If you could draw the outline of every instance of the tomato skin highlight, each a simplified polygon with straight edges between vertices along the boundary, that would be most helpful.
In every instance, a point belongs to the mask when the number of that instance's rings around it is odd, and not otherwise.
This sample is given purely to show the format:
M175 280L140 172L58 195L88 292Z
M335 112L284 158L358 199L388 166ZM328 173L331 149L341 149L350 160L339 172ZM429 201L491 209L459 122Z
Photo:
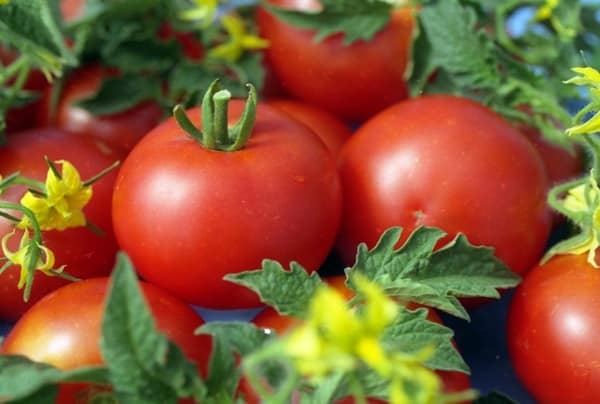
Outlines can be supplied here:
M15 325L6 337L0 348L1 354L21 354L33 360L50 364L61 369L74 369L79 367L103 364L100 346L101 327L105 300L109 282L109 278L102 277L72 283L48 295L31 308ZM201 373L205 375L212 344L209 336L204 335L198 336L194 335L195 329L204 323L203 319L189 306L156 286L140 282L144 296L156 323L157 329L176 344L183 352L187 359L195 363ZM99 388L81 383L61 384L58 403L74 402L75 395L85 394L87 390Z
M41 181L45 180L48 168L43 156L47 156L52 160L66 159L76 166L83 181L92 177L118 160L122 156L101 142L75 136L54 128L42 128L16 133L8 137L8 141L0 150L0 175L5 176L18 171L23 175ZM87 220L102 230L105 234L101 237L86 227L73 228L62 231L42 231L44 242L55 254L57 266L66 265L65 271L78 278L88 278L108 275L112 269L118 248L112 227L110 202L116 174L114 170L93 184L93 197L84 209ZM29 302L23 302L23 291L17 289L20 268L12 266L0 276L0 319L13 322L44 295L70 282L56 277L50 277L40 273L34 274L34 282ZM2 195L3 200L18 203L26 189L22 186L14 186L6 190ZM14 226L8 220L0 219L0 238L13 230ZM22 231L18 230L16 234L9 239L8 246L12 251L16 251Z
M546 202L547 178L541 159L532 146L514 127L498 115L474 101L447 95L419 97L399 103L383 111L361 126L346 143L340 155L340 173L344 194L343 218L336 249L347 266L353 263L357 245L363 241L372 249L384 230L393 226L402 226L401 244L418 225L437 226L449 234L439 244L447 242L459 232L464 234L472 244L494 247L496 255L515 272L521 274L533 267L543 252L550 232L551 218Z
M370 41L359 40L349 46L343 45L343 36L337 33L316 43L314 31L294 27L276 18L262 7L258 7L256 18L260 36L268 40L271 44L265 51L266 63L273 72L286 92L295 97L320 107L352 122L362 121L388 106L408 96L405 74L409 59L414 23L413 8L403 7L394 11L387 26ZM269 4L296 10L313 10L318 7L318 2L302 0L269 0Z
M113 198L113 222L120 247L128 253L141 276L189 302L202 307L221 309L258 307L260 303L253 291L223 280L223 276L229 273L260 268L263 259L274 259L286 265L295 260L310 271L318 269L331 249L339 226L341 202L341 193L337 169L332 156L314 133L275 109L259 104L256 123L246 147L236 152L225 152L206 149L179 128L174 120L169 120L150 132L130 153L120 170ZM243 108L243 101L233 100L230 104L230 124L237 120ZM194 119L200 116L200 109L193 109L187 114Z
M326 111L307 103L292 99L275 99L268 101L268 105L276 108L284 112L314 131L325 144L332 153L337 156L346 140L351 136L352 132L349 126L348 126L336 116Z
M587 255L558 255L529 272L512 297L508 312L507 335L510 358L517 375L538 403L544 404L565 403L591 403L600 402L600 388L598 384L600 377L600 347L597 342L600 326L600 271L587 263Z
M51 115L51 89L49 88L43 95L38 114L38 121L37 126L54 126L69 131L75 135L96 137L115 147L119 147L126 151L130 150L137 142L142 137L162 120L163 114L159 104L153 101L145 101L125 111L113 114L98 116L94 115L82 108L74 104L92 96L99 90L102 80L114 75L114 72L96 65L89 65L78 70L68 77L61 92L55 114Z

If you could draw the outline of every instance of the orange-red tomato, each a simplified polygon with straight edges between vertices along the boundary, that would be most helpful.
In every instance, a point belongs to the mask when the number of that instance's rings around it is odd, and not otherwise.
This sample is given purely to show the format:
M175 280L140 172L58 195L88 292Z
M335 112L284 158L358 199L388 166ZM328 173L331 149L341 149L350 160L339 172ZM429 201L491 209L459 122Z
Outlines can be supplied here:
M386 109L362 125L345 144L340 155L340 175L342 182L344 206L342 223L336 248L346 265L353 262L357 246L363 241L371 249L386 229L396 225L403 228L401 244L417 226L432 226L440 228L448 234L442 244L462 232L472 244L493 247L497 256L516 273L523 274L535 265L542 255L550 233L551 217L546 201L548 179L540 156L520 132L499 115L475 101L449 95L429 95L406 100Z
M364 120L390 105L408 96L405 74L410 56L414 22L413 8L403 7L394 11L387 26L369 41L359 40L348 46L343 43L343 35L336 34L317 42L314 31L294 27L280 20L260 6L257 13L257 22L260 35L269 41L270 45L265 52L267 65L271 69L286 92L295 97L325 109L347 120L355 122ZM320 6L316 0L268 0L275 6L299 10L314 10Z
M52 90L48 89L43 95L37 117L39 126L54 126L66 130L76 135L96 137L113 146L128 151L149 131L161 121L163 113L159 105L154 101L145 101L125 111L113 114L97 116L74 104L92 96L99 90L102 80L114 75L113 71L96 65L92 65L81 68L68 77L62 89L60 98L53 114L51 106Z
M265 258L285 263L296 261L312 272L320 267L331 249L337 233L340 218L341 194L337 169L334 158L315 134L285 114L267 105L259 104L254 128L246 146L238 151L226 152L207 149L180 128L174 119L167 120L143 138L130 153L119 171L113 196L113 220L116 235L122 249L128 253L141 276L194 305L216 309L260 307L258 296L248 289L223 280L225 274L260 268ZM243 109L243 101L231 100L229 122L236 122ZM189 111L189 117L200 117L199 108Z
M348 125L331 113L322 109L301 101L292 99L274 99L267 102L267 104L276 108L284 112L305 125L320 137L330 151L337 156L346 140L351 136L352 132Z
M16 323L0 346L0 353L23 355L35 361L47 363L61 369L74 369L79 367L104 364L99 343L105 301L109 278L94 278L70 284L51 293L35 305ZM205 375L212 344L209 336L194 336L195 329L204 323L202 319L192 308L161 289L146 283L140 282L144 296L156 323L157 329L176 344L183 352L187 359L195 363L201 373ZM75 403L76 395L86 394L88 390L97 390L99 386L88 386L79 383L61 386L58 403Z

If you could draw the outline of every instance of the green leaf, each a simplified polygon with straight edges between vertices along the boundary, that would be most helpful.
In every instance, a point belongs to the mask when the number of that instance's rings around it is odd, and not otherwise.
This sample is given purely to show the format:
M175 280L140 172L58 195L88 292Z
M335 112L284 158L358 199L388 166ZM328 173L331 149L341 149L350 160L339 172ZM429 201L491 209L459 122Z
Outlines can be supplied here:
M180 57L180 50L179 45L174 41L162 42L152 38L144 40L132 40L119 43L115 49L103 49L103 57L111 67L113 66L124 72L134 72L161 71L169 69Z
M1 355L0 360L0 397L8 398L16 402L38 402L42 403L49 402L41 400L43 394L56 394L56 383L65 382L86 382L102 384L108 384L108 377L106 369L101 367L89 367L66 371L58 369L50 365L32 361L24 356L16 355Z
M59 21L58 2L54 0L12 0L7 4L0 6L0 37L4 43L10 44L31 60L33 64L49 74L56 76L60 75L64 64L75 66L78 62L65 44L65 39L62 34Z
M413 57L415 65L409 78L411 94L436 93L449 93L474 99L496 111L509 120L537 128L552 142L568 146L568 141L556 128L556 122L568 123L568 114L562 106L554 85L547 84L554 80L536 72L530 64L523 63L484 31L487 20L482 20L480 11L476 3L463 5L457 0L447 0L434 2L423 7L419 14L419 35L413 47ZM521 109L524 105L530 107L530 113L526 113ZM436 72L435 80L431 79L431 72Z
M473 9L460 6L458 0L445 0L424 7L419 14L419 20L422 31L427 37L429 45L425 50L429 55L431 65L425 71L432 71L434 67L440 67L452 73L457 85L463 87L486 88L500 84L501 80L492 53L493 44L482 31L476 29L477 15ZM414 94L420 89L412 89Z
M206 386L208 390L208 397L233 397L238 384L241 372L236 363L236 357L247 355L264 345L269 338L268 334L263 330L250 323L244 322L218 322L214 321L203 325L197 329L196 334L208 334L213 336L213 348L209 370L209 374L206 380Z
M506 395L500 392L492 391L486 395L478 398L474 401L474 404L517 404L517 401L515 401Z
M78 102L77 105L87 110L94 115L104 115L117 113L128 109L135 106L144 101L156 98L160 91L160 83L154 80L150 80L144 76L128 74L117 78L109 78L103 81L99 90L94 96Z
M309 274L302 266L295 262L291 263L290 270L285 270L278 262L271 260L263 260L262 269L226 275L224 279L249 288L258 294L262 302L271 306L282 315L297 317L304 317L310 301L316 290L323 283L316 272Z
M145 301L129 258L121 252L117 258L117 263L112 274L102 326L102 335L100 341L102 354L110 373L110 379L119 398L125 402L140 403L176 403L178 398L201 394L204 387L200 379L195 365L187 361L179 348L156 330L154 320Z
M265 7L278 18L296 27L316 30L315 40L319 41L331 35L342 32L344 36L344 44L349 45L358 40L371 40L375 34L384 28L389 22L393 6L390 2L379 0L321 0L320 3L323 7L321 11L301 11L279 8L265 3Z
M349 277L356 270L382 287L388 295L396 297L404 301L410 301L439 309L461 318L468 319L468 314L457 297L476 297L499 298L498 289L514 287L519 283L520 277L514 273L494 255L492 248L472 246L463 235L459 234L455 239L438 250L433 249L445 234L439 228L419 227L413 231L403 246L396 249L402 231L398 228L391 228L384 232L376 246L369 252L364 244L359 246L356 263L348 271ZM351 282L349 287L355 289Z
M402 312L394 322L385 329L382 339L384 343L389 344L398 348L403 352L412 353L417 352L429 346L435 347L434 355L424 363L429 367L438 370L449 370L469 373L469 369L459 353L452 343L454 332L449 328L437 323L427 320L427 309L421 308L414 311L404 310Z

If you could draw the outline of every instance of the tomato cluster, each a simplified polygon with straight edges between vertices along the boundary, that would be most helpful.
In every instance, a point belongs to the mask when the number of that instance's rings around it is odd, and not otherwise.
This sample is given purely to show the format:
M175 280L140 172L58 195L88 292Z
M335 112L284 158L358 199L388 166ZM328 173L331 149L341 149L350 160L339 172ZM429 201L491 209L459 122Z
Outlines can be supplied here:
M492 247L497 257L525 279L514 295L508 326L508 339L515 369L536 398L545 403L600 401L600 393L594 390L598 356L592 340L597 328L596 274L581 256L562 257L536 267L550 240L554 222L546 199L549 186L581 174L583 166L580 150L570 152L542 139L537 129L519 127L477 101L453 95L409 95L407 79L417 10L407 6L394 11L386 27L370 40L345 44L341 33L316 42L313 30L294 27L278 18L266 6L257 8L256 23L259 34L271 43L263 54L275 91L260 93L257 106L249 112L252 99L225 101L227 119L219 119L218 107L205 104L185 112L197 127L193 134L176 117L166 117L160 104L150 99L118 113L95 116L76 103L98 91L101 81L121 74L114 69L91 62L70 72L59 93L34 73L25 87L42 92L39 99L27 107L8 111L8 139L0 149L0 176L16 172L42 182L48 169L44 159L71 161L86 179L120 159L120 167L94 183L94 197L83 213L102 234L84 228L44 231L44 243L71 275L85 280L65 286L69 281L36 273L28 303L17 288L19 269L15 264L0 275L0 320L17 322L1 345L1 353L20 354L64 368L103 363L97 342L107 279L118 250L123 250L133 261L159 329L169 335L203 371L211 348L208 339L193 336L193 330L204 322L189 305L212 309L242 309L262 307L256 293L222 279L226 275L260 268L264 258L287 264L295 260L310 272L322 269L339 274L344 267L353 265L359 243L372 248L386 228L401 226L404 238L420 226L437 226L447 233L440 245L463 233L472 244ZM228 148L236 136L218 131L234 126L252 114L251 135L236 151ZM168 29L160 35L173 36L187 49L190 60L204 57L202 43ZM254 320L258 326L290 327L287 319L266 310ZM441 371L447 390L455 391L470 387L468 377ZM311 10L319 8L316 1L271 0L272 5ZM82 1L62 1L65 19L75 18L81 11ZM15 186L2 193L2 199L17 203L27 187ZM15 228L9 219L0 217L0 238ZM20 236L10 237L7 247L16 251ZM216 132L216 139L207 142L208 132ZM63 391L67 403L75 393ZM432 310L432 321L442 322ZM339 260L335 268L323 267ZM10 60L8 51L0 60Z

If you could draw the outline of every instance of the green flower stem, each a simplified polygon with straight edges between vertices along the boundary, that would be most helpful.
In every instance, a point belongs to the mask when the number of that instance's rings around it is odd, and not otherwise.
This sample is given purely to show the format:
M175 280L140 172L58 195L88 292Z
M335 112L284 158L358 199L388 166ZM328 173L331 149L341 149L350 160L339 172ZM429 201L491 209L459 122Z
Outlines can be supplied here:
M272 344L244 358L243 364L246 375L254 390L259 396L262 402L270 404L286 404L290 402L290 399L300 379L295 370L290 366L286 364L286 378L284 384L274 393L267 390L264 385L263 380L261 381L259 368L261 363L271 360L279 360L286 357L282 344Z
M355 404L367 404L367 400L364 391L363 387L360 382L355 372L349 373L349 384L350 392L354 399Z
M572 189L589 181L589 177L585 176L585 177L576 179L565 183L561 183L551 188L548 194L547 200L551 208L570 219L576 223L580 223L584 220L585 212L574 212L564 207L561 197L562 195Z
M42 182L25 177L21 176L18 172L8 176L0 181L0 194L11 186L16 184L25 185L29 188L37 190L43 193L45 189L45 184Z
M85 187L91 186L94 183L119 166L121 162L118 160L112 164L101 171L92 177L84 181L82 185Z
M186 114L181 105L176 106L173 111L174 117L181 129L187 133L206 148L213 150L227 151L232 152L243 148L251 135L256 120L257 106L257 98L256 89L251 84L247 85L249 93L242 115L236 124L231 127L228 126L228 106L232 94L226 90L219 90L219 81L215 79L205 94L202 103L202 131L195 127Z
M600 182L600 141L596 135L590 134L582 136L582 137L587 146L589 147L592 152L592 164L594 175L594 177L599 184Z
M40 258L41 250L40 246L43 244L43 240L40 228L34 213L29 209L19 204L4 201L0 201L0 209L20 210L29 220L33 232L32 241L28 246L28 252L26 255L26 261L24 266L27 272L27 277L23 296L25 303L29 300L32 285L37 263Z

